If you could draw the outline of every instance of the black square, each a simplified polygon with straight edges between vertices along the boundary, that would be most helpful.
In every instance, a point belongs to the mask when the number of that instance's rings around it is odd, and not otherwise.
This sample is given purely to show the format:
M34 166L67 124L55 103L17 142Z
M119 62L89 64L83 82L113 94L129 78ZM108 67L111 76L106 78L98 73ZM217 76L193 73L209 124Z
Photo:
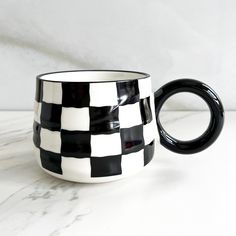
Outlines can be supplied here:
M40 149L40 155L42 167L50 171L58 174L62 174L61 163L61 156L62 155L58 154L48 151L46 151L42 149Z
M40 147L40 143L41 141L40 136L40 132L41 128L40 124L35 121L34 120L33 127L33 139L34 145L38 148Z
M61 152L62 156L69 157L74 157L81 158L90 157L91 153L91 147L90 143L91 135L89 131L73 131L61 130Z
M109 134L114 133L119 131L120 124L119 123L118 114L118 110L119 110L118 106L104 106L102 107L91 107L89 108L90 120L90 130L92 134Z
M37 102L41 102L42 101L43 93L43 84L42 80L41 80L37 78L36 81L36 88L35 95L35 99Z
M130 128L124 128L120 129L121 138L122 148L122 154L128 154L130 153L139 151L144 148L143 128L143 125L137 125L139 126L134 126Z
M97 157L92 157L90 158L91 170L91 177L101 177L108 176L119 175L122 173L121 166L121 155L114 155L116 156Z
M60 131L61 125L61 118L62 106L57 104L53 104L44 102L42 102L41 113L41 126L52 131Z
M152 142L144 147L144 165L147 165L152 159L154 154L155 144L154 139Z
M117 89L119 105L133 104L139 101L139 95L138 80L133 80L129 81L119 81L115 84L117 84Z
M78 108L85 107L89 107L90 100L89 89L89 83L85 82L70 82L66 83L62 83L62 103L63 107L74 107Z
M150 97L146 97L148 98L140 99L140 109L142 120L142 122L144 125L149 123L151 122L153 118L152 117L152 113L150 103Z

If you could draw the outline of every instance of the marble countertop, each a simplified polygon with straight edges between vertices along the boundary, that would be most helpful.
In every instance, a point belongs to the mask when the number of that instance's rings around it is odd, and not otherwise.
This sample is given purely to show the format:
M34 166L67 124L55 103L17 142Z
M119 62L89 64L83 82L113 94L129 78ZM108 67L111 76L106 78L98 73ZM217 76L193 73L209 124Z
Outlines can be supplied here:
M0 235L5 236L11 235L34 236L80 235L84 236L89 235L129 235L190 236L219 235L236 236L235 216L236 208L236 171L235 142L234 137L236 130L236 112L226 112L226 120L224 129L219 139L209 148L203 152L188 156L174 154L157 144L155 159L141 173L123 180L109 183L97 184L83 184L68 182L49 176L39 168L33 155L32 140L32 123L33 117L32 112L0 112ZM170 133L183 138L196 137L207 125L209 113L205 112L163 112L162 117L163 124Z

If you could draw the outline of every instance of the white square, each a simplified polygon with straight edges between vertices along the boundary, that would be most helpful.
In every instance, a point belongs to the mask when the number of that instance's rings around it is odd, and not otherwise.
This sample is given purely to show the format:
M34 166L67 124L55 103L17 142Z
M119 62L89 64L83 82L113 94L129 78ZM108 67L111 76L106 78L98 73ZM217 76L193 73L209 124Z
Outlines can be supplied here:
M121 142L120 133L115 133L113 134L109 134L95 135L91 135L91 156L96 157L100 157L114 155L118 155L122 153L121 148Z
M41 108L41 103L38 103L36 100L34 103L34 120L38 123L40 124Z
M50 151L56 153L60 153L61 149L61 143L60 132L56 131L52 131L42 128L41 127L40 134L41 143L40 146L41 148L47 151Z
M122 175L126 175L124 176L130 175L134 173L139 171L140 169L144 167L144 151L142 148L142 150L125 155L122 155L121 164L122 171Z
M34 146L33 151L36 158L36 160L40 167L42 167L40 153L40 149Z
M156 132L157 127L155 122L154 121L153 119L151 122L143 126L143 133L144 141L145 145L147 145L151 143L156 137L157 133Z
M149 77L150 78L139 79L138 82L139 87L140 99L142 99L148 97L152 94L151 82L151 78Z
M119 114L120 128L129 128L138 125L142 124L142 122L140 108L139 102L138 102L134 104L123 105L125 106L119 106Z
M88 107L82 108L68 108L62 107L61 126L62 129L68 130L72 130L89 131L90 124L89 109Z
M155 112L154 100L154 96L153 92L150 96L150 106L152 114L153 119L155 119L156 115Z
M64 177L67 179L73 180L73 179L78 181L79 180L81 181L86 178L86 179L91 177L91 171L90 158L81 158L67 157L63 157L62 155L62 161L61 166L63 174L63 178Z
M60 104L62 104L62 88L61 83L51 82L44 81L43 84L43 98L42 100L47 103Z
M118 98L117 91L116 82L108 82L106 83L90 83L90 106L96 106L94 107L105 106L113 106L118 104Z

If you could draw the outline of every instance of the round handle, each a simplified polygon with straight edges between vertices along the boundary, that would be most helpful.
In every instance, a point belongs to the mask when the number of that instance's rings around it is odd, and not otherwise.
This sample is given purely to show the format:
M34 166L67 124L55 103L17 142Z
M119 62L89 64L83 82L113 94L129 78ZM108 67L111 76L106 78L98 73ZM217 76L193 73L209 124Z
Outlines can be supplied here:
M202 82L196 80L190 79L180 79L168 83L163 86L157 91L154 93L155 101L155 106L156 118L158 129L160 136L160 142L163 146L172 151L177 153L186 154L191 154L199 152L205 149L211 145L215 141L219 135L222 129L224 121L224 111L223 106L217 94L207 85ZM190 92L195 94L201 97L208 105L210 110L211 116L209 125L206 131L199 137L193 140L183 141L176 139L167 133L162 126L159 118L159 114L162 106L167 99L171 96L175 94L182 92Z

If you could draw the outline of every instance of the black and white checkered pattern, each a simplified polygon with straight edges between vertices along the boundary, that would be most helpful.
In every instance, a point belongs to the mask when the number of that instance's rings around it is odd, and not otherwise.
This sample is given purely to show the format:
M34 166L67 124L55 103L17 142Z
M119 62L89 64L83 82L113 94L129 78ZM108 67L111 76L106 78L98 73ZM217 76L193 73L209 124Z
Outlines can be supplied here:
M36 85L34 131L33 141L35 145L41 167L56 175L62 175L61 178L71 180L88 182L95 178L109 177L120 175L128 175L138 170L144 166L152 159L154 151L154 141L156 133L156 126L154 116L154 104L151 89L151 83L150 78L126 81L106 82L57 82L45 81L38 78Z

